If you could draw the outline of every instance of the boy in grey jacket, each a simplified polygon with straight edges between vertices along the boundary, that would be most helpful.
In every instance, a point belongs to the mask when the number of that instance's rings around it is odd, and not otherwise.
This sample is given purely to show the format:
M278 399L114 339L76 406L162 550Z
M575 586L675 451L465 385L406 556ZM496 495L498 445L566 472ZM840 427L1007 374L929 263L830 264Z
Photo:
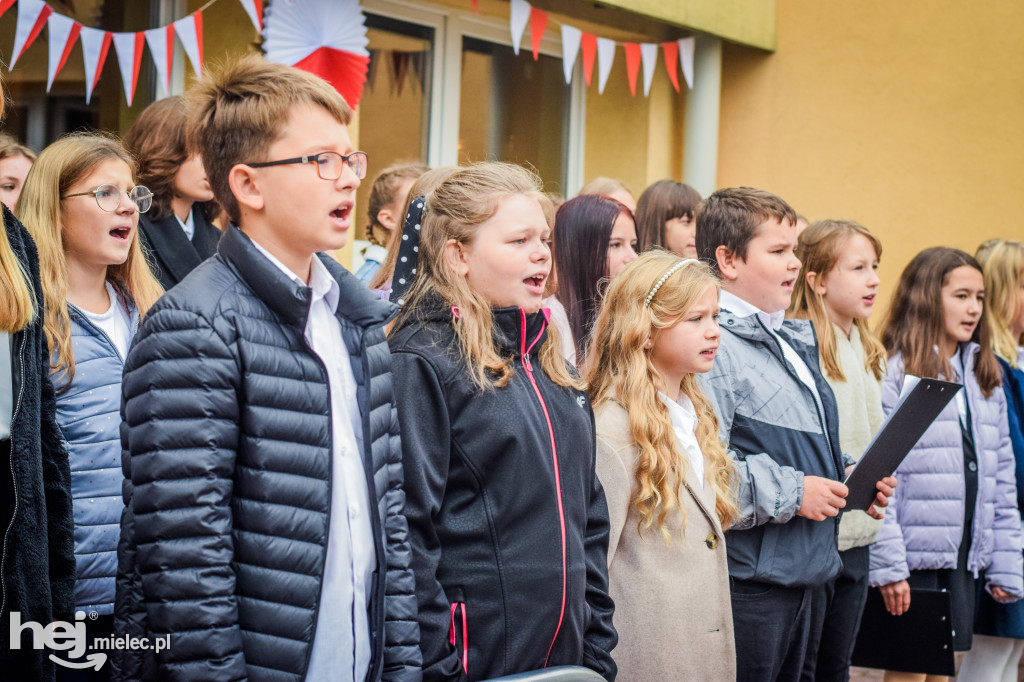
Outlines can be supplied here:
M846 503L845 468L854 462L840 452L837 409L833 393L820 373L816 338L809 320L783 320L801 264L793 252L797 242L796 214L784 200L765 191L741 187L712 193L698 218L696 242L699 256L714 266L722 278L721 313L722 340L713 370L704 376L703 388L715 404L723 438L736 462L741 518L727 534L739 679L746 681L813 679L817 647L830 586L841 567L836 538L838 515ZM892 489L881 483L877 505L885 506Z

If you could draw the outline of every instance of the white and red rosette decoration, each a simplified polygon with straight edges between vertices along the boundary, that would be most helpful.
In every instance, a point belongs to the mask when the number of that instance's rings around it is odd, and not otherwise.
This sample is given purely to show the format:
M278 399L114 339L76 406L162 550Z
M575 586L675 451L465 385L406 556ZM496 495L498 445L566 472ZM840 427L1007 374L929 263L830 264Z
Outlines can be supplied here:
M367 76L369 60L368 41L364 15L358 0L272 0L267 6L263 18L264 52L268 60L293 66L319 76L335 87L353 109L357 108Z

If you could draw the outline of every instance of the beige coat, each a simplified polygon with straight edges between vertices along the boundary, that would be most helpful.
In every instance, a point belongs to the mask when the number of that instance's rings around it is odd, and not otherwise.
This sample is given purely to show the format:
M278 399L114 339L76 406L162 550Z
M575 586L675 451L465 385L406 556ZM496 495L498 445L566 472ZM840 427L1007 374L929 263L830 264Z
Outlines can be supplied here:
M638 530L639 515L629 502L637 487L634 475L637 453L629 435L627 412L615 402L606 402L596 413L597 436L597 471L607 498L610 516L609 559L610 593L615 603L614 623L620 639L612 654L617 665L619 682L686 681L712 682L736 680L735 650L725 538L716 514L714 492L710 485L700 488L691 467L679 497L687 518L685 530L679 528L681 518L678 510L667 518L670 529L674 526L672 542L669 546L659 530L651 528L641 537Z

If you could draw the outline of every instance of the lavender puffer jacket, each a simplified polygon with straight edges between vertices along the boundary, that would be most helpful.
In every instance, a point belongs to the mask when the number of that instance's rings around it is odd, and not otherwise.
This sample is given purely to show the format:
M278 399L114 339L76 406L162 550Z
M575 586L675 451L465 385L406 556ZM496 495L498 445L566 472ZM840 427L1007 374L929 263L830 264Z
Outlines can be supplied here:
M870 584L876 586L907 579L910 570L946 569L955 567L962 534L965 492L964 488L962 439L957 404L954 399L929 428L897 470L898 487L886 512L883 527L870 550ZM965 389L970 407L978 461L979 486L967 568L975 573L986 570L987 586L997 585L1018 598L1024 595L1024 561L1021 550L1021 523L1016 501L1015 463L1007 424L1005 394L997 388L989 398L984 398L973 371L978 344L961 344L966 376ZM883 407L887 415L894 408L903 386L905 373L902 357L898 354L889 359L887 374L883 382Z

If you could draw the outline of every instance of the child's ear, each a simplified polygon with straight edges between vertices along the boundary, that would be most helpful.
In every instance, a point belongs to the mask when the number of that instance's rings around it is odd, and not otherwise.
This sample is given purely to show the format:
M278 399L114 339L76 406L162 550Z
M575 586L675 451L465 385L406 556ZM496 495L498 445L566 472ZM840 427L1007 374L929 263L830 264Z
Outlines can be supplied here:
M378 222L389 231L392 231L396 228L397 220L390 208L382 208L377 215Z
M230 190L241 207L247 208L253 211L261 211L264 206L264 198L258 182L256 170L244 164L237 164L230 169L228 178Z
M819 278L817 273L812 271L808 271L805 276L805 279L810 289L819 295L824 296L827 291L826 283L824 278Z
M724 245L719 245L715 251L715 255L719 270L724 280L733 281L738 278L738 274L736 265L737 261L741 260L734 252Z
M462 276L466 275L469 269L468 262L468 254L460 242L455 239L449 239L446 243L444 249L444 256L450 268L456 273Z

